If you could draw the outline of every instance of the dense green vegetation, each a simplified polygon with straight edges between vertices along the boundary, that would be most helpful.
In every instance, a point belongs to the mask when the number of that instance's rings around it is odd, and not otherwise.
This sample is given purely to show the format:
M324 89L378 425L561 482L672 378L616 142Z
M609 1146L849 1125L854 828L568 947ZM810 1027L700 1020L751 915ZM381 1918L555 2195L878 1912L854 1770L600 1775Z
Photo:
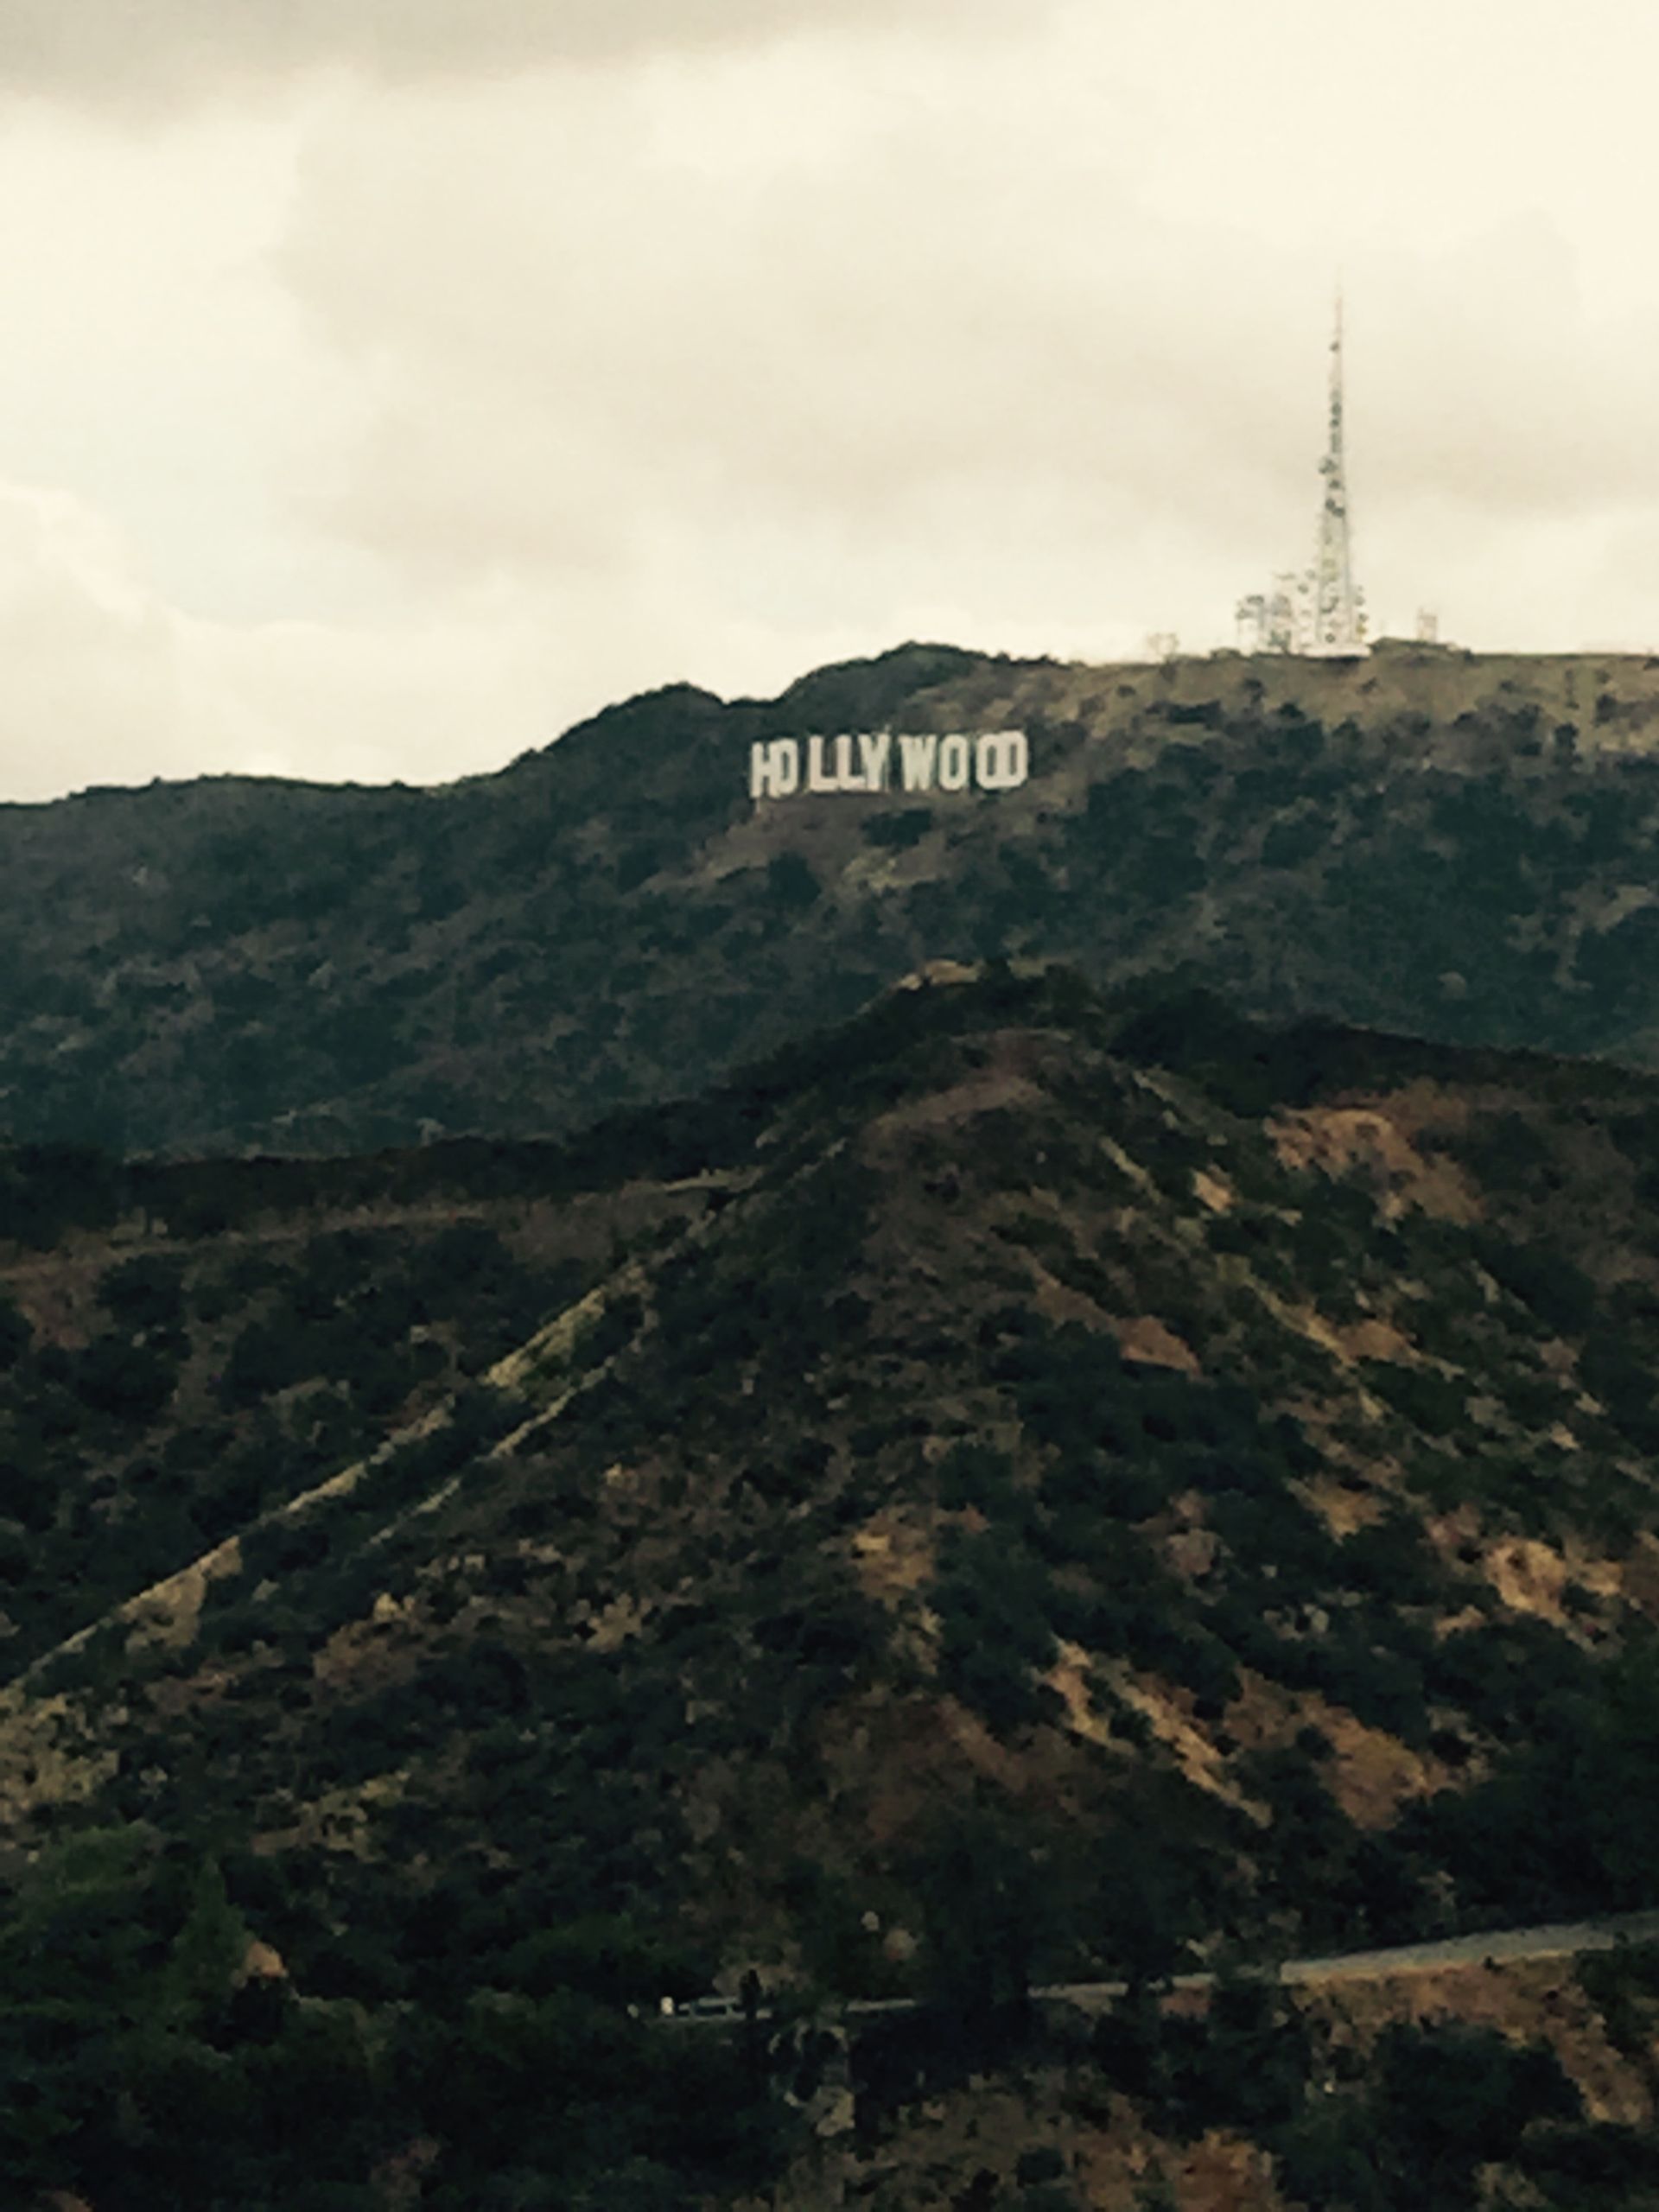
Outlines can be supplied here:
M0 2013L0 2165L11 2194L60 2181L67 2170L98 2206L376 2212L396 2164L435 2128L448 2148L441 2180L423 2201L443 2210L541 2203L666 2211L697 2188L760 2178L776 2161L784 2121L745 2054L721 2039L685 2037L634 2021L617 1999L684 1979L622 1924L573 1924L549 1943L520 1942L518 1973L496 1986L438 1961L416 2005L297 1995L281 1975L240 1973L250 1938L216 1860L170 1847L144 1825L79 1834L37 1859L14 1888L0 1923L6 2001Z

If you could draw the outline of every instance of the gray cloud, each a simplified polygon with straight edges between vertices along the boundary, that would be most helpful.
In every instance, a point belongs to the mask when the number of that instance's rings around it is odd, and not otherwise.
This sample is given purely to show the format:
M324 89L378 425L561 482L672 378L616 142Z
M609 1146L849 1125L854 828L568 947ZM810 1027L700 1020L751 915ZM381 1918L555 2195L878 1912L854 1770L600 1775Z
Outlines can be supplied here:
M963 496L987 518L1043 503L1087 529L1120 525L1139 509L1213 513L1206 463L1225 476L1235 449L1296 465L1318 402L1316 363L1306 421L1280 410L1262 362L1297 372L1297 335L1283 314L1292 280L1274 257L1238 267L1226 243L1174 239L1111 172L1044 145L1050 117L1010 99L992 61L958 65L937 109L903 110L883 130L849 129L830 158L795 157L783 136L711 163L682 149L665 157L628 99L550 107L543 98L355 111L315 148L280 269L343 357L373 367L382 403L328 513L329 524L401 563L463 575L481 562L556 570L627 557L671 517L690 534L797 526L937 538L943 505ZM786 115L801 88L781 79L772 89ZM1172 286L1168 269L1179 249L1190 289ZM1220 324L1233 345L1219 356L1206 333Z
M1340 266L1348 296L1350 461L1359 570L1376 613L1395 629L1428 602L1459 643L1540 649L1648 634L1659 601L1659 292L1646 233L1659 182L1649 88L1659 71L1659 14L1522 0L1395 0L1386 26L1321 0L0 0L0 91L20 90L0 137L0 192L52 220L10 226L0 257L16 340L0 370L0 765L17 787L191 766L425 777L488 766L626 691L683 676L724 692L774 690L806 667L918 635L1095 658L1135 655L1154 628L1199 647L1229 639L1235 598L1312 552L1331 289Z
M894 86L887 108L850 92L854 53L698 76L696 113L707 130L664 143L663 114L615 83L601 98L499 90L355 109L318 135L279 268L321 334L374 382L378 401L318 518L325 527L440 588L493 570L564 589L572 577L610 574L623 590L680 569L718 578L731 603L814 606L827 621L864 625L913 594L981 625L987 605L1025 636L1135 641L1161 620L1225 637L1234 596L1308 556L1317 495L1332 262L1317 242L1194 219L1151 191L1110 84L1093 101L1043 76L1040 99L972 43ZM1348 255L1351 464L1359 543L1375 604L1398 623L1449 579L1471 626L1510 607L1540 637L1566 634L1597 596L1625 616L1659 506L1659 418L1641 382L1649 302L1629 302L1624 346L1585 295L1575 244L1535 206L1482 220L1477 200L1459 237L1367 243ZM1599 552L1611 511L1637 509L1611 589ZM1209 156L1216 200L1266 188ZM1557 531L1555 575L1530 550L1534 529ZM832 118L798 148L796 120Z
M743 48L805 30L856 30L918 22L970 29L1007 15L995 0L8 0L0 12L0 91L42 92L66 100L141 105L339 65L393 80L491 75L562 63L602 61L665 51Z

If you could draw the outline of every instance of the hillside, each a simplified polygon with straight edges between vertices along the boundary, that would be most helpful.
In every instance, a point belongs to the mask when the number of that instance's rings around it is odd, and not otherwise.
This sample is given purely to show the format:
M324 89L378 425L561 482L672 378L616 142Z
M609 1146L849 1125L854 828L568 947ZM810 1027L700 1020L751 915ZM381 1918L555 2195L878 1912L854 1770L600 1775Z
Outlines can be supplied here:
M828 1020L843 1019L928 958L1064 957L1104 987L1144 977L1207 984L1262 1016L1313 1014L1431 1038L1659 1063L1659 963L1654 959L1659 665L1631 658L1484 657L1397 645L1357 664L1229 658L1116 668L1023 663L915 645L806 677L769 703L671 687L610 709L498 773L433 790L315 786L230 777L0 809L0 1125L18 1140L81 1140L125 1154L346 1154L450 1135L560 1135L617 1108L692 1091ZM763 738L841 732L995 730L1030 732L1031 780L1002 791L749 799L749 746Z
M853 2061L859 2143L899 2202L1132 2203L1130 2193L1060 2196L1047 2158L916 2182L906 2144L993 2054L1025 1984L1335 1948L1659 1902L1651 1800L1659 1624L1659 1077L1311 1024L1257 1030L1211 999L1102 998L1066 970L991 970L906 988L695 1103L636 1116L567 1146L451 1147L351 1161L126 1167L13 1154L0 1265L0 1578L11 1683L0 1695L5 2057L30 2088L0 2112L0 2168L111 2204L315 2204L433 2206L731 2203L784 2171L804 2208L818 2053L664 2038L625 2011L757 1974L786 2007L913 1993L956 2024L866 2037ZM1071 2052L1066 2172L1081 2126L1128 2192L1166 2147L1219 2127L1274 2205L1375 2153L1397 2179L1440 2158L1438 2203L1473 2203L1477 2165L1524 2157L1532 2203L1651 2202L1651 1988L1625 1967L1498 2027L1459 2005L1389 2040L1229 1993L1206 2027L1131 2008ZM1416 2142L1425 2077L1478 2085L1449 2145ZM1400 2203L1347 2180L1317 2202Z

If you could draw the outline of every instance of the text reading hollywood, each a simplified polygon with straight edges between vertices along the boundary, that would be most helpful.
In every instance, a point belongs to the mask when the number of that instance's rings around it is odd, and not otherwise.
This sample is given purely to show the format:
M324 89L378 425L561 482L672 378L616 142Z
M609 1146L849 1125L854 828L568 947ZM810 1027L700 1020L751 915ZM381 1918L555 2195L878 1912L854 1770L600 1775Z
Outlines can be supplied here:
M914 734L884 732L780 739L755 743L750 748L750 795L755 800L807 794L868 793L896 789L911 793L1007 790L1025 783L1029 771L1027 734L1019 729L982 734Z

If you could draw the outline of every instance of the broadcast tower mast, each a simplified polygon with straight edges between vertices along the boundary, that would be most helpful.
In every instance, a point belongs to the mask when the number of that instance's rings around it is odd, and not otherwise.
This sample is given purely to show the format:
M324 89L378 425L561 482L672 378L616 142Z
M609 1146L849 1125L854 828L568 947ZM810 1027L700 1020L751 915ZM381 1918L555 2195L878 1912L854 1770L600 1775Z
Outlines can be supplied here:
M1319 467L1325 486L1312 583L1312 634L1303 650L1323 657L1357 657L1367 652L1363 593L1355 586L1352 576L1344 463L1341 295L1338 294L1332 346L1327 452Z

